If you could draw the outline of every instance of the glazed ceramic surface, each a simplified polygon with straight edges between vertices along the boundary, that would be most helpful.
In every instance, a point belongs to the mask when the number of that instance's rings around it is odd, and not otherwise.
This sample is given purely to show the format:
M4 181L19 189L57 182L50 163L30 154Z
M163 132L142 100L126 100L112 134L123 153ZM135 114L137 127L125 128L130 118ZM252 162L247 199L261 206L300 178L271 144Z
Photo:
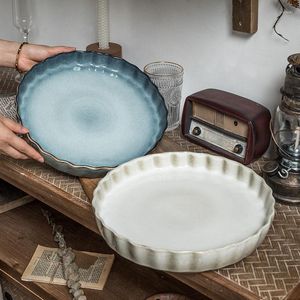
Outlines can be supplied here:
M236 162L227 159L206 154L183 152L149 155L131 161L120 166L106 175L97 187L94 193L93 205L98 226L105 239L112 248L125 257L137 263L157 269L179 272L197 272L219 268L237 262L251 253L264 239L274 215L274 200L272 196L272 192L263 179L250 169Z
M135 66L121 59L97 53L76 51L57 55L39 64L26 74L20 85L17 97L19 115L23 125L29 129L31 142L41 151L48 163L61 170L76 175L97 175L103 171L103 167L114 167L129 160L143 155L151 150L162 136L167 124L167 112L162 98L157 89L146 75ZM82 170L87 172L89 174L81 174Z

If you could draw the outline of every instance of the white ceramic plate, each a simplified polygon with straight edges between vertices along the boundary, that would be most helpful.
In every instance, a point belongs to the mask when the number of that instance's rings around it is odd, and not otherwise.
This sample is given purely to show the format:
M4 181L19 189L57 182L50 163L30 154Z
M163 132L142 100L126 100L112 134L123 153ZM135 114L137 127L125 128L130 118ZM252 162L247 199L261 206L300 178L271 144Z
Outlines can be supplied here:
M227 159L206 154L184 152L150 155L125 163L109 173L99 184L94 193L93 205L98 225L103 236L109 245L121 255L137 263L161 270L184 272L194 272L219 268L237 262L251 253L261 242L265 237L274 215L274 201L271 190L260 176L250 169L236 162Z

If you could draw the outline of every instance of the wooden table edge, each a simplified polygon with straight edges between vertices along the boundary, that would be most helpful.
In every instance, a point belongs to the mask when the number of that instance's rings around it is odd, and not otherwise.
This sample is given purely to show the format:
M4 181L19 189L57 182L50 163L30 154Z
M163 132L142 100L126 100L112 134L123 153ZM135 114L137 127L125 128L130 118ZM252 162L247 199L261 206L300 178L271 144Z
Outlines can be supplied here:
M6 181L22 190L48 205L94 232L100 235L92 210L92 206L89 202L79 201L72 198L69 193L49 184L44 188L45 181L36 176L24 173L24 169L16 165L14 165L0 157L0 178ZM187 285L206 296L215 299L233 299L256 300L261 299L258 295L228 278L221 275L214 271L199 273L180 273L164 272L166 275ZM182 147L178 143L173 141L170 137L164 135L163 139L151 153L182 151ZM283 300L300 300L294 297L300 289L300 282ZM39 192L26 185L33 183L39 186ZM67 201L67 208L65 205Z
M4 180L51 207L77 222L85 227L98 234L99 232L92 209L92 206L88 203L86 204L81 201L75 200L66 192L53 185L44 186L45 181L35 176L31 176L25 173L23 169L15 165L13 169L9 162L2 158L0 158L0 178ZM38 189L33 187L34 185L38 186Z

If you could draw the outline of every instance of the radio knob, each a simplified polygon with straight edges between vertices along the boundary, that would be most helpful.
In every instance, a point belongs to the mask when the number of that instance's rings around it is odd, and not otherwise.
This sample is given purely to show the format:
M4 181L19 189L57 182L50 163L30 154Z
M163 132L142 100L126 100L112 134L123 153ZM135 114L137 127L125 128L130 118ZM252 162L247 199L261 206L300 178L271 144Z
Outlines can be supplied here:
M235 146L233 150L234 153L239 154L243 151L243 146L239 144L235 145Z
M193 128L192 133L194 135L199 136L201 134L201 130L200 127L197 126Z

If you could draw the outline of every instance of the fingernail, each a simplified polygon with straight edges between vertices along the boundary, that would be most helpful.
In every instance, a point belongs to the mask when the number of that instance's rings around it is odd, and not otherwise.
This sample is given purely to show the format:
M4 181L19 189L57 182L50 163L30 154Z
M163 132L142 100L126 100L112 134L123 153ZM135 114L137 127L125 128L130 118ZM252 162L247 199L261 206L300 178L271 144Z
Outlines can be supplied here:
M39 157L41 158L38 158L38 161L42 163L44 162L44 158L43 157Z
M28 133L29 131L27 128L23 127L22 127L21 131L24 133Z

